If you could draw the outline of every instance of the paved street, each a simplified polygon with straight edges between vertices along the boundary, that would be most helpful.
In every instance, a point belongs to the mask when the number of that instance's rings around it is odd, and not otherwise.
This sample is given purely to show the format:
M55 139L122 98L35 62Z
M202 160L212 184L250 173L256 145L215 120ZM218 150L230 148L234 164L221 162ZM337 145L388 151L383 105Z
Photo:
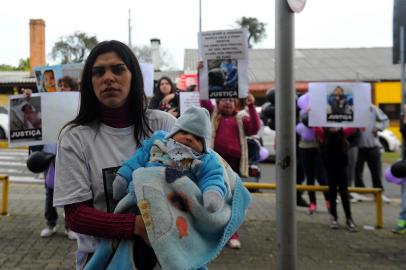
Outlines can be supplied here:
M11 182L29 182L36 181L39 183L43 182L43 180L40 180L40 175L34 174L27 169L26 165L26 161L28 154L28 149L16 149L0 148L0 174L4 174L9 175Z
M389 193L394 200L389 204L384 204L384 228L378 230L372 229L375 222L375 206L373 201L352 204L354 219L358 226L360 232L352 233L343 228L343 214L341 205L338 206L341 226L339 230L331 230L328 225L328 215L321 194L318 195L319 212L311 216L307 214L307 209L297 208L296 214L297 224L297 269L309 270L314 269L390 269L395 270L406 269L406 237L393 234L391 230L394 225L400 208L399 202L399 189L395 186L387 187ZM63 223L60 219L58 232L54 237L47 239L40 238L39 233L44 225L43 211L44 193L42 184L29 184L13 182L10 186L9 207L10 216L0 216L0 269L73 269L74 252L76 243L67 239L63 233ZM273 191L260 194L253 194L253 202L249 210L247 218L240 230L240 234L243 246L241 250L233 250L226 248L220 256L210 265L210 269L275 269L277 257L276 230L276 197ZM264 164L263 173L272 170L273 164ZM263 174L263 179L268 178Z

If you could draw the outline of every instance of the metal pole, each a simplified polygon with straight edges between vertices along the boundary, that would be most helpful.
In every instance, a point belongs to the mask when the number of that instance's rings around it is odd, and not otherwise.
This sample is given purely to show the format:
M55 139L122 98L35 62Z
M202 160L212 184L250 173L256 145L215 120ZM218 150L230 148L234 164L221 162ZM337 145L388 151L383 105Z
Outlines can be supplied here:
M276 13L275 18L276 32L275 59L276 65L275 70L276 100L276 141L278 142L276 156L276 177L278 188L276 193L277 217L277 265L276 269L281 270L292 270L296 269L297 261L297 243L296 220L296 193L295 189L296 183L295 118L295 89L293 61L294 49L294 14L290 9L286 0L276 0Z
M202 5L201 0L199 0L199 32L203 31L202 30Z
M400 125L402 125L404 121L404 117L405 95L405 52L404 31L404 26L400 26L400 55L401 75L401 100L400 121ZM402 158L404 161L405 157L405 143L406 139L403 135L402 138Z
M132 43L131 30L132 32L131 25L131 10L129 9L128 27L128 45L131 49L132 47Z
M9 184L9 177L7 176L0 176L0 181L3 181L2 200L2 204L1 215L8 215L8 202Z

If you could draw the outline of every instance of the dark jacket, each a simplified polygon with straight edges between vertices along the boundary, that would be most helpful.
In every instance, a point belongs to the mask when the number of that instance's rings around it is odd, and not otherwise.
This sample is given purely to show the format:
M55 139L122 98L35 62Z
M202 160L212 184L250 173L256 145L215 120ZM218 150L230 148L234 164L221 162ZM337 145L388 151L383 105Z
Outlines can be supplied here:
M327 128L323 128L323 138L321 138L319 146L320 150L321 157L326 169L339 170L344 169L347 165L348 161L348 157L347 153L349 148L349 143L347 139L344 134L343 128L336 132L332 132Z

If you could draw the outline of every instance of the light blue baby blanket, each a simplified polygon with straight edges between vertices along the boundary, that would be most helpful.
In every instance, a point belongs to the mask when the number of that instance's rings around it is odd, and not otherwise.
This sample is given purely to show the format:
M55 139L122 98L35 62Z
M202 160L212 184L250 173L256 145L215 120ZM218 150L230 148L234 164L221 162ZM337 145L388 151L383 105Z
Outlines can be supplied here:
M240 226L243 222L251 199L249 192L243 185L239 176L231 170L226 163L224 177L231 193L222 209L214 213L210 213L203 207L202 194L197 185L186 176L180 175L173 178L173 173L168 173L168 168L163 167L141 168L133 172L133 180L131 190L117 205L115 212L127 212L137 204L145 223L150 243L157 257L161 268L170 270L181 269L197 269L202 268L217 257L232 235ZM132 246L131 241L121 241L114 252L112 240L102 240L92 258L85 269L136 269L132 260Z

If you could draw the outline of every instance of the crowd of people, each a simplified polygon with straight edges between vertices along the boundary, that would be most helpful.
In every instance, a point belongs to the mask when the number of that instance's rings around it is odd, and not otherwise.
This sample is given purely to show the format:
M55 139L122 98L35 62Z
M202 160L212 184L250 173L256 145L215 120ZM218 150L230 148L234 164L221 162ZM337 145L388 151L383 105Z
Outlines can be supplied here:
M41 237L49 237L55 233L59 206L64 209L66 232L70 239L77 239L78 247L76 257L76 269L82 269L96 250L101 239L131 239L134 243L134 259L137 269L152 269L157 263L157 258L149 243L145 224L138 209L130 213L114 213L107 207L105 184L103 180L109 174L118 175L112 187L114 199L118 200L130 190L131 171L124 183L120 181L122 162L129 159L134 154L138 157L149 151L156 151L155 141L147 152L148 138L168 134L160 137L167 152L163 152L159 161L166 166L170 175L183 172L178 169L172 172L172 168L183 168L185 159L197 159L188 170L193 170L190 176L202 190L204 207L211 213L217 212L231 196L230 187L223 180L227 164L239 175L244 176L248 174L246 136L256 134L260 126L259 116L255 109L253 96L249 96L245 104L241 104L238 99L218 99L216 106L207 100L205 108L193 107L181 116L179 112L179 93L169 77L162 77L158 82L152 98L149 102L144 93L141 70L138 61L130 49L119 41L106 41L98 44L90 53L85 63L79 87L71 85L68 79L58 82L58 90L69 91L80 90L81 100L77 116L64 127L59 135L58 145L45 145L40 151L56 155L44 172L46 179L45 192L46 196L45 215L47 227L40 233ZM234 248L242 247L236 231L228 243ZM148 166L154 162L155 155L138 166ZM25 92L26 98L30 98L31 92ZM171 160L168 164L162 161L166 159ZM193 166L197 166L196 172Z
M367 163L372 177L372 187L384 189L382 182L383 175L382 173L381 146L379 141L378 132L387 128L389 124L389 119L379 107L371 104L370 125L362 128L344 128L310 127L308 115L311 107L302 108L298 97L297 116L297 161L297 184L301 184L314 185L316 180L321 185L329 186L329 192L324 192L325 206L330 214L330 226L333 230L338 228L337 201L341 201L346 218L345 223L348 230L355 232L357 228L351 213L351 202L370 200L366 196L356 193L348 193L348 187L353 185L357 187L366 187L363 178L364 163ZM271 128L275 129L275 109L274 90L267 91L267 103L263 107L261 117ZM303 197L301 192L297 192L297 206L308 207L309 215L317 212L317 201L314 192L309 191L309 204ZM383 193L382 199L386 204L392 201ZM337 188L341 198L337 199ZM340 88L333 93L341 93Z
M152 269L157 263L157 258L150 244L143 214L137 209L130 213L113 213L106 202L107 190L104 181L108 173L116 175L112 186L112 198L118 201L131 191L132 172L142 167L165 167L167 181L185 174L196 182L201 191L204 207L211 213L216 213L231 195L229 187L223 180L225 164L241 177L248 177L248 154L247 137L257 134L263 124L275 125L275 99L269 101L273 108L263 108L261 119L255 107L255 98L250 93L246 99L228 98L217 99L215 104L210 100L201 100L200 107L193 107L180 116L179 93L171 79L165 76L158 80L153 96L149 102L144 92L141 70L137 59L127 46L117 41L105 41L98 44L90 53L85 63L79 87L73 84L71 78L65 78L57 83L63 91L80 91L81 100L77 116L64 126L60 134L58 145L45 145L42 151L57 155L46 170L46 197L45 214L47 226L40 234L42 238L55 234L58 215L55 207L64 208L66 232L70 239L77 239L78 247L76 257L76 269L82 269L90 259L100 243L100 239L134 240L134 259L137 269ZM298 156L297 177L298 183L328 185L329 191L324 193L325 204L330 214L330 227L336 230L339 226L337 211L337 187L344 210L348 231L358 231L351 213L351 200L360 199L359 195L348 193L348 185L363 187L362 173L365 161L371 171L373 186L382 188L382 168L377 131L387 128L389 118L377 107L373 106L373 125L365 128L311 128L308 124L307 111L297 113ZM317 200L314 192L309 192L309 203L298 193L298 206L307 206L309 214L317 213ZM227 242L231 248L238 249L242 247L237 230ZM384 202L390 202L389 198L383 196ZM273 115L264 115L266 111ZM31 93L26 93L28 100Z

